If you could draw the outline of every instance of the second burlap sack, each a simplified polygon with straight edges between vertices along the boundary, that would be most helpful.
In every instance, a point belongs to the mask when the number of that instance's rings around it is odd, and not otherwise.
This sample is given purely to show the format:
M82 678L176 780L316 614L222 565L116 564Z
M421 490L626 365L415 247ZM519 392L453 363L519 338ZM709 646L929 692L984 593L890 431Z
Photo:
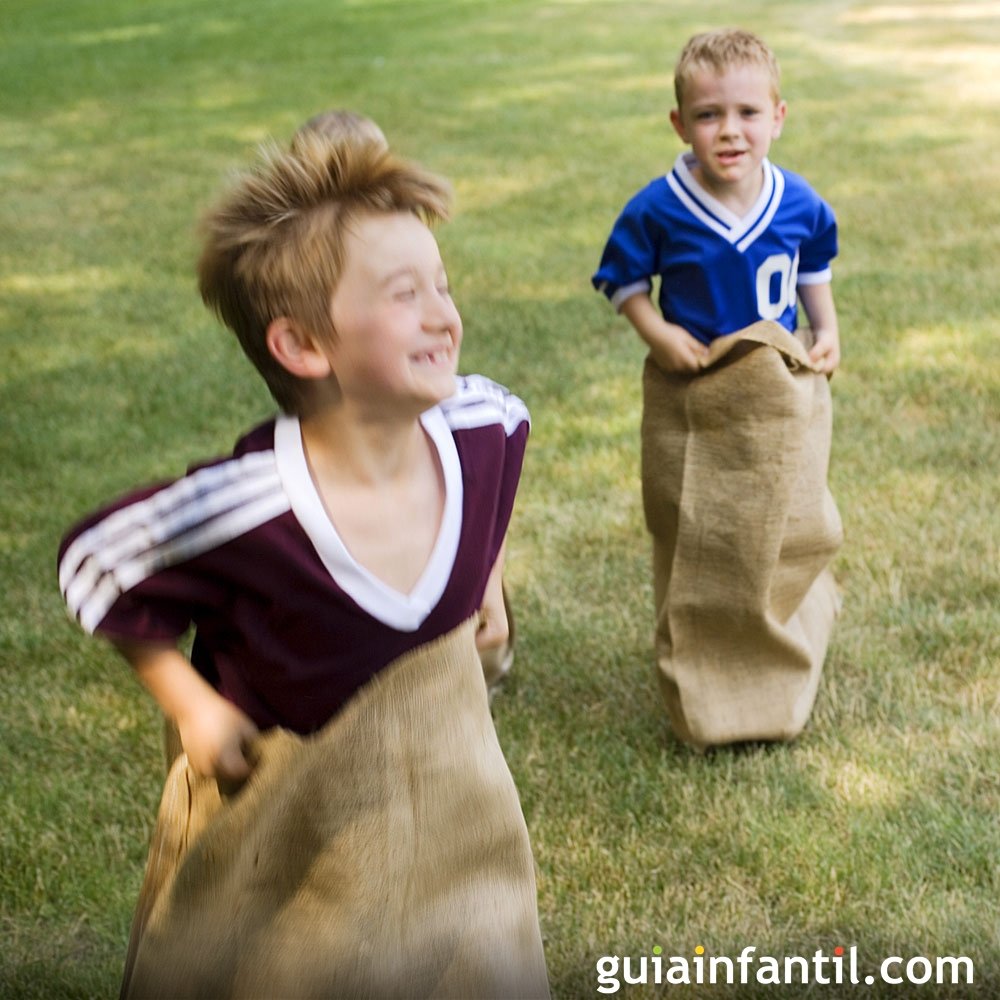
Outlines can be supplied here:
M798 735L810 717L839 600L828 564L842 542L841 520L827 484L832 422L828 378L812 369L805 346L776 323L761 322L713 343L701 374L693 377L668 374L648 359L645 366L642 435L642 473L645 516L654 543L655 645L659 683L673 729L679 738L699 749L742 741L789 740Z

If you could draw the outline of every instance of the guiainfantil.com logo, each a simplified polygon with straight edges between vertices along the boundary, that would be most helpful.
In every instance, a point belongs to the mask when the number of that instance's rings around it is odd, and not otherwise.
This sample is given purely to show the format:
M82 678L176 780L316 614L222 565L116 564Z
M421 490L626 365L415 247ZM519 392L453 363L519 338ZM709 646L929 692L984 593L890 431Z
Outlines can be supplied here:
M734 958L722 955L706 955L704 946L697 945L692 956L664 956L662 947L656 945L649 956L604 956L596 962L597 989L600 993L615 994L624 986L638 985L747 984L752 982L767 985L872 985L877 982L899 985L949 985L974 983L974 962L966 956L946 956L934 958L890 956L878 962L874 972L861 973L857 946L837 947L829 954L820 949L811 956L774 956L759 954L756 946L748 945Z

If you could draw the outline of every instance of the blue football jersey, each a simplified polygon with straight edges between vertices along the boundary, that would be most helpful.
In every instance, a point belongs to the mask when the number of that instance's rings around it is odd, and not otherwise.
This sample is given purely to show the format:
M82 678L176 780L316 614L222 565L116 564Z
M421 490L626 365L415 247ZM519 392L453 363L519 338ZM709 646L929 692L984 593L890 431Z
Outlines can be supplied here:
M653 277L660 276L659 304L664 317L705 343L762 319L774 320L793 332L797 322L797 286L831 281L830 262L837 252L837 229L833 211L801 177L763 161L764 183L756 205L740 218L701 187L692 174L693 156L682 152L669 175L654 180L629 201L612 230L592 284L607 295L616 308L633 293L650 291Z

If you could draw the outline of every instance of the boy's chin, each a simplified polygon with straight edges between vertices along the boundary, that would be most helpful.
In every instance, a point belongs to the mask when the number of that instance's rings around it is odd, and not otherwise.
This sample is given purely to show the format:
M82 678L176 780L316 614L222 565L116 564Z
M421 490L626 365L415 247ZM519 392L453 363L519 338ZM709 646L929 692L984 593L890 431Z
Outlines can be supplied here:
M439 402L452 396L456 390L456 375L454 371L443 373L434 377L434 383L436 390L436 397L435 402Z
M456 376L454 372L440 372L432 374L426 373L421 373L414 386L415 394L423 409L432 407L453 395L456 390Z

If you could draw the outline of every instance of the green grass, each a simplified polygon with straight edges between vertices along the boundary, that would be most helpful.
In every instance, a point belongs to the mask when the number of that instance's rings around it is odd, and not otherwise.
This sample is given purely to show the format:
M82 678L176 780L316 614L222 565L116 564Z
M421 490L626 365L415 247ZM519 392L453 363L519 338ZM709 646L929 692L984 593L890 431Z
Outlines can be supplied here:
M61 532L83 512L132 484L178 474L190 460L224 452L239 432L271 411L264 389L197 300L192 277L197 212L266 135L286 138L307 115L336 104L371 113L399 150L450 176L458 193L456 220L439 233L467 330L463 368L483 371L515 388L530 404L535 424L510 545L509 579L521 633L517 671L495 706L496 723L521 793L537 859L540 910L555 997L597 996L595 962L603 955L737 954L748 943L773 956L855 945L869 967L885 955L971 955L983 997L1000 992L1000 683L997 497L1000 493L1000 292L996 236L1000 223L1000 23L991 4L780 3L424 0L258 2L6 0L0 47L0 723L0 997L54 999L114 996L161 780L157 713L119 662L65 619L55 583L54 554ZM794 746L698 757L671 739L652 676L650 563L637 486L640 344L588 285L610 223L629 193L670 163L679 148L667 125L672 58L692 30L738 21L768 36L782 60L791 114L773 159L807 176L838 208L843 250L835 268L845 361L833 384L837 420L830 481L845 521L846 543L834 566L845 596L813 721ZM963 996L929 987L862 990L863 996ZM795 989L743 988L738 997L795 996ZM660 995L635 985L621 995Z

